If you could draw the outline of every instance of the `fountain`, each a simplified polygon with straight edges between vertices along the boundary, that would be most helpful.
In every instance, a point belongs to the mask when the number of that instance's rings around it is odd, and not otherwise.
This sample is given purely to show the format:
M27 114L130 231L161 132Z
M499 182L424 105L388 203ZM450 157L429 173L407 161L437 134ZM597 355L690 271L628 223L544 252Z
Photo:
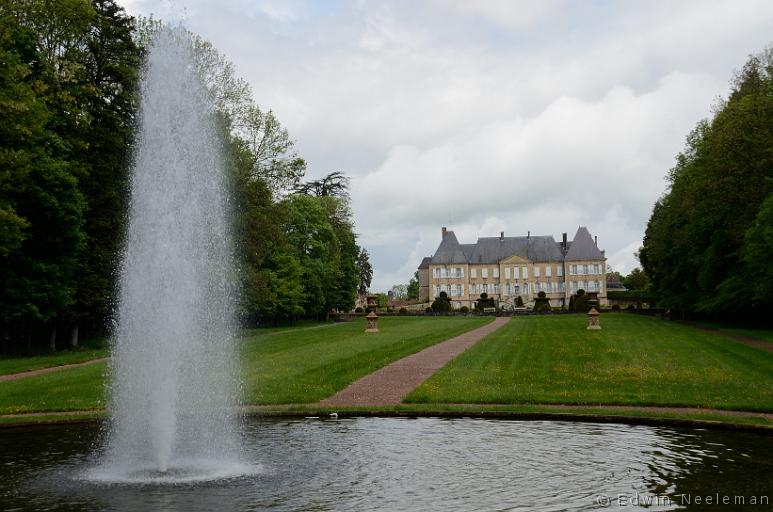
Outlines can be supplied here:
M102 461L87 477L111 481L182 480L219 478L246 470L239 462L238 364L235 352L233 262L228 223L227 186L222 167L221 143L214 120L212 103L196 71L190 40L183 29L164 28L157 34L147 59L141 89L141 112L131 188L128 234L120 273L120 298L112 355L111 416Z

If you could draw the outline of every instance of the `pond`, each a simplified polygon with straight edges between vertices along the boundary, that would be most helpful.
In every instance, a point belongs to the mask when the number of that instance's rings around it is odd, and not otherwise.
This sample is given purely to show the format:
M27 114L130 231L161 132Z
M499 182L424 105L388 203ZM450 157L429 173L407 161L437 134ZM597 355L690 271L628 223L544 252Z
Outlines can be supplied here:
M0 510L113 511L153 511L356 510L591 510L605 508L663 510L716 508L715 502L744 503L743 510L769 510L773 489L773 437L758 433L592 423L424 418L360 418L342 419L248 419L244 423L245 458L254 470L242 476L208 482L167 484L107 484L83 479L96 464L93 455L102 431L97 423L0 430Z

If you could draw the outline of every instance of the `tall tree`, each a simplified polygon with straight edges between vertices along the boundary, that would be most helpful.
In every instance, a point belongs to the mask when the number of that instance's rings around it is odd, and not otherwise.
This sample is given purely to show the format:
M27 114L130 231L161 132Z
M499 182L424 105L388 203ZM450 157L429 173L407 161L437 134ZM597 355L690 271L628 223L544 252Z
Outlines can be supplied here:
M710 313L751 313L748 295L749 285L757 280L751 266L754 250L746 247L754 244L746 233L758 220L766 200L773 192L773 64L773 50L769 49L759 55L751 57L734 81L728 100L720 105L712 119L700 123L688 137L685 150L678 156L676 164L669 174L670 189L656 204L646 230L644 244L639 256L645 272L649 275L663 305L683 310ZM757 295L757 308L770 308L773 296Z
M371 285L373 274L373 269L369 259L369 254L366 248L361 248L358 256L356 265L358 274L358 285L357 290L360 295L363 295L367 293Z

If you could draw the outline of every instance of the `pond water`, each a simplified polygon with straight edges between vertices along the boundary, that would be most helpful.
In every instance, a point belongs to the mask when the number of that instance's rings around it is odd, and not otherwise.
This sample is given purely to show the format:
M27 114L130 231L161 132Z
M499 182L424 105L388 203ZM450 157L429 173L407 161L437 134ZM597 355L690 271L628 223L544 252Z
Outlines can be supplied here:
M107 484L84 479L97 462L93 454L100 436L99 424L62 425L0 431L0 511L131 511L376 510L593 510L605 508L663 510L716 509L715 501L729 500L731 510L770 510L773 493L773 437L755 433L681 429L676 428L548 421L514 421L475 419L325 418L321 419L251 419L244 422L245 458L253 469L245 475L203 483L151 484Z

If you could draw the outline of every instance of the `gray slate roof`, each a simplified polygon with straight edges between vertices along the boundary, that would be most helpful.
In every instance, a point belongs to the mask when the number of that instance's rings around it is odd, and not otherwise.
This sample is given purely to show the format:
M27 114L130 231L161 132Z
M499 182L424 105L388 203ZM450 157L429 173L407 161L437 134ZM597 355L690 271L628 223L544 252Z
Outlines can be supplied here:
M442 241L433 257L431 262L435 264L461 263L465 263L468 261L453 231L448 231Z
M476 244L459 244L453 231L448 231L439 246L434 256L423 259L419 268L428 268L429 264L478 263L490 264L495 263L514 255L536 262L571 260L599 260L604 259L603 251L599 250L586 227L579 227L573 241L567 243L567 250L565 258L562 253L561 246L552 236L490 237L479 238Z
M591 236L586 227L582 226L578 229L566 255L565 259L569 261L586 260L597 260L604 259L604 254L598 248L594 240Z

